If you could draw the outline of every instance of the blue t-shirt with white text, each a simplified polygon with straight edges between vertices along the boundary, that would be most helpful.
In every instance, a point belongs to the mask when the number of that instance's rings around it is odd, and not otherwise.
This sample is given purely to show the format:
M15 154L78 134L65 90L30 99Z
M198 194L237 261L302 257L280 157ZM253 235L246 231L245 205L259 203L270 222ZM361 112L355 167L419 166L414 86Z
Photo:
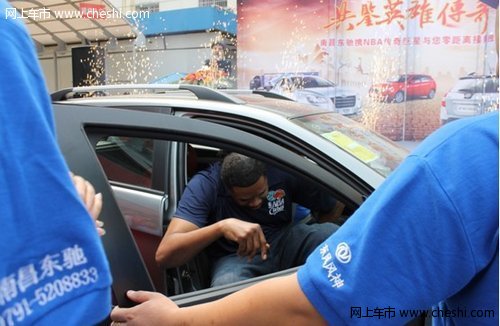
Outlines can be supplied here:
M432 315L436 324L498 324L498 263L498 200L499 196L498 159L498 112L473 118L462 119L445 126L427 138L367 200L343 226L313 252L298 273L299 284L308 299L323 317L332 325L353 324L401 324L428 310Z
M111 306L111 278L108 264L93 221L81 201L70 178L68 169L57 145L50 102L48 94L32 41L20 19L1 17L0 22L0 211L0 325L56 325L61 322L67 325L89 325L96 324L108 316ZM0 12L4 15L11 6L5 0L0 0Z

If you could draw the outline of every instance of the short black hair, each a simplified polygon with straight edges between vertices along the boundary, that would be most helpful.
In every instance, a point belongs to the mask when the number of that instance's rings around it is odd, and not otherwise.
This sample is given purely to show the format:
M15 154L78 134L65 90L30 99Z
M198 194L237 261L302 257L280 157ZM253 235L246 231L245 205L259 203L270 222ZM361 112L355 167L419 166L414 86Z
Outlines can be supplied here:
M248 187L256 183L261 176L265 176L266 172L266 167L264 163L253 158L237 153L231 153L224 157L222 162L221 173L221 178L223 182L228 188L237 187Z

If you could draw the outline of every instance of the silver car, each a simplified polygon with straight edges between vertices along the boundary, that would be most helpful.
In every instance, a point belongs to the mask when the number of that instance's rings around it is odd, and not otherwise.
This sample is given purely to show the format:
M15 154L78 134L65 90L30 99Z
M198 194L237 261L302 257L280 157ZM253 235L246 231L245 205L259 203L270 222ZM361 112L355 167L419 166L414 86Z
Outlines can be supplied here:
M285 75L271 80L271 87L270 91L279 94L287 96L300 103L305 103L345 115L350 115L357 114L361 108L361 101L359 93L352 89L338 86L335 83L321 77L310 75Z
M440 118L442 124L461 118L483 114L487 112L498 110L499 106L499 92L498 94L499 84L498 77L494 76L487 76L472 75L460 78L456 85L445 95L441 103Z
M103 195L105 204L101 218L106 225L107 233L103 240L113 274L113 288L118 305L127 305L124 294L129 288L153 290L166 294L180 306L212 301L262 280L292 273L297 267L251 279L209 289L211 261L203 252L186 265L166 270L158 266L154 256L165 229L168 225L187 182L194 174L220 159L221 152L236 151L259 159L293 175L301 182L310 183L344 203L343 217L347 220L369 195L374 191L408 154L407 150L372 132L353 120L328 110L298 103L274 93L263 91L216 90L194 85L110 85L68 89L52 94L53 104L59 142L71 170L91 181Z

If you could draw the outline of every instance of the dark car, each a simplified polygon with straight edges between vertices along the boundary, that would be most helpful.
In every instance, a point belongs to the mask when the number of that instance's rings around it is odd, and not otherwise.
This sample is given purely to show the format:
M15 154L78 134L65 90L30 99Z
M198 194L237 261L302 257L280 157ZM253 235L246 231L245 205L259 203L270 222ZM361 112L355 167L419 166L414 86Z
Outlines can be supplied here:
M436 84L431 76L422 74L403 74L401 75L397 75L390 78L385 83L374 84L369 91L369 96L374 99L383 101L400 103L410 98L419 98L424 97L432 100L436 93Z
M282 169L336 197L346 205L344 216L346 220L398 165L407 154L406 150L349 119L335 113L290 101L277 99L276 94L265 92L257 94L250 91L229 93L192 85L136 85L132 86L107 86L67 89L52 95L59 142L71 170L91 181L104 198L104 206L101 218L105 223L107 233L102 239L112 269L114 302L126 307L130 305L123 294L129 289L140 289L158 291L168 295L179 305L190 305L214 300L261 280L293 272L297 268L218 287L208 288L211 263L203 253L181 267L166 270L159 268L154 259L155 252L186 184L195 173L218 159L221 151L236 151L259 159ZM147 89L152 89L155 94L143 94Z

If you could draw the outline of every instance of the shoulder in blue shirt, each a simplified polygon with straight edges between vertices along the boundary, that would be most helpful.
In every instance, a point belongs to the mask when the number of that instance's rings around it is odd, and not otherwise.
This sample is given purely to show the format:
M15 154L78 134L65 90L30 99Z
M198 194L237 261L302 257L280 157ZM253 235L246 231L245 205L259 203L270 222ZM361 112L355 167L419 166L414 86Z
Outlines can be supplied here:
M70 178L68 169L56 144L51 108L47 90L30 37L19 19L0 17L0 61L2 65L0 77L0 201L2 226L0 230L0 325L22 324L27 325L37 324L51 325L63 322L70 325L95 324L106 318L111 308L110 275L107 261L93 222L78 196ZM0 11L3 15L10 6L6 1L0 0Z
M313 253L298 274L300 286L310 301L330 324L364 323L376 317L373 312L388 311L382 315L384 323L399 324L412 319L410 311L425 311L435 305L432 311L437 321L464 324L498 324L498 146L498 112L474 118L464 119L445 126L427 138L341 228ZM481 310L492 310L488 318L474 318L473 314Z

